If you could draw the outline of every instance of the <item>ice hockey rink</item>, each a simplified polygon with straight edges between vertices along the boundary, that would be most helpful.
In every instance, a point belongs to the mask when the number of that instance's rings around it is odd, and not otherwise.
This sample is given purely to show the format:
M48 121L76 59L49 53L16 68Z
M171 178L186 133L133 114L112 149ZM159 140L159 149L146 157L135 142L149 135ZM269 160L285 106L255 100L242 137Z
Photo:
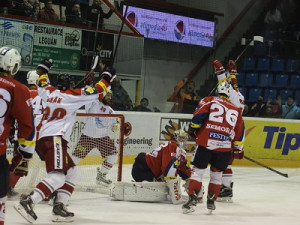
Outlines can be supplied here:
M112 200L108 195L88 192L74 192L68 209L75 213L75 221L71 224L78 225L103 225L122 224L126 225L147 224L155 224L220 225L232 224L235 225L280 225L284 224L291 225L300 225L300 172L293 169L277 169L283 172L295 173L290 178L286 178L264 168L240 167L233 167L234 175L233 203L216 203L216 210L209 216L206 207L206 202L197 205L195 212L191 214L182 214L181 205L173 205L169 203L154 203L128 202ZM52 207L45 204L39 204L34 208L38 218L35 224L44 225L55 224L51 222L51 213ZM28 224L12 207L18 201L8 201L6 211L6 224L11 225ZM123 170L123 181L130 181L131 177L130 173L131 165L124 165ZM207 187L209 170L207 171L202 183ZM89 179L96 179L92 177Z

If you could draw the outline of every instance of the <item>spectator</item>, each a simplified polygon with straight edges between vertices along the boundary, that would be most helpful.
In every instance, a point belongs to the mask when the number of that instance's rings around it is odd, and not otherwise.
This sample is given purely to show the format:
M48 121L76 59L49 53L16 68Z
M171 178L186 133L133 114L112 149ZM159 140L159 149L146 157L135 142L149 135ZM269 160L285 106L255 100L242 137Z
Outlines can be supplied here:
M177 98L177 105L176 103L171 111L171 112L180 113L181 113L184 111L186 113L193 113L194 110L198 102L201 98L197 95L195 93L195 82L193 81L188 81L183 87L182 84L183 81L180 81L176 86L174 89L174 91L178 91ZM192 104L192 110L186 109L191 107L188 106Z
M46 0L45 3L45 4L44 8L40 9L39 14L39 18L41 19L54 21L58 21L59 19L58 15L57 15L52 6L53 2L52 0Z
M77 24L81 25L85 24L85 20L81 17L81 8L79 3L74 3L74 5L73 5L71 10L69 14L67 14L67 12L69 12L70 11L66 9L66 21L68 23Z
M146 98L142 98L140 102L140 105L139 105L135 107L134 107L133 111L139 111L148 112L152 112L152 110L148 108L147 108L149 104L149 100Z
M110 9L106 14L103 10L101 6L102 4L102 0L93 0L93 4L92 5L88 7L87 16L87 20L91 22L91 25L95 27L97 26L98 14L99 12L99 22L98 27L100 28L104 27L103 26L104 17L106 19L109 19L113 13L114 12L113 9Z
M11 1L11 12L14 14L22 16L27 16L31 17L36 18L38 17L39 9L39 0L14 0L16 1Z
M267 12L267 13L264 19L265 24L269 26L270 27L275 27L275 28L283 24L283 20L282 19L280 10L279 10L275 7L271 9Z
M300 115L300 109L296 104L294 100L294 97L290 96L288 96L287 101L285 105L282 105L282 116L280 117L287 119L299 119Z
M112 89L113 95L111 103L111 107L115 110L126 111L132 111L133 109L133 104L127 92L121 85L121 80L117 77L112 83Z
M146 98L142 98L140 102L140 105L139 105L135 107L134 107L133 111L139 111L148 112L152 112L152 110L148 108L147 108L149 104L149 100ZM156 107L154 107L153 110L155 112L160 112L160 110Z

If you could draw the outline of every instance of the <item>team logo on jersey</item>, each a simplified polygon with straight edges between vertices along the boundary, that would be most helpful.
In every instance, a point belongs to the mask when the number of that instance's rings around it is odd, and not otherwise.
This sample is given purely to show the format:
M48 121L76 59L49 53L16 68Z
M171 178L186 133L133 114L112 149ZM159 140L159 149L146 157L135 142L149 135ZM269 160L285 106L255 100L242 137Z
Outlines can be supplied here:
M126 18L129 23L135 27L139 26L138 25L138 19L135 13L136 12L129 12L126 17Z
M175 25L174 32L175 36L178 40L182 40L185 36L186 34L185 25L183 21L181 20L180 20L176 22L176 27Z

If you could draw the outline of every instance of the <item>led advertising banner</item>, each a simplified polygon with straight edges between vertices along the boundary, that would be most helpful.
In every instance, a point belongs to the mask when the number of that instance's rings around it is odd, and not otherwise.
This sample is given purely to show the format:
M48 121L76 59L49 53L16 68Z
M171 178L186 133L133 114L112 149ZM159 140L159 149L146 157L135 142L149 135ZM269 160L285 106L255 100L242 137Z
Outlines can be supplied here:
M125 14L127 7L126 20L130 23L146 38L156 39L168 41L208 47L213 47L214 33L214 22L205 20L199 19L178 15L162 12L146 9L130 6L123 5L123 14Z

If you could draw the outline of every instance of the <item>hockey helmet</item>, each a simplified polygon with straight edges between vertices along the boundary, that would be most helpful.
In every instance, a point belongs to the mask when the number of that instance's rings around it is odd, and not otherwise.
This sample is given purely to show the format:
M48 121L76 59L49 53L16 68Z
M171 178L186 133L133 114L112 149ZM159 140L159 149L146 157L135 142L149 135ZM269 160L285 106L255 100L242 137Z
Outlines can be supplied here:
M39 76L36 71L36 70L31 70L33 71L29 71L27 74L27 83L30 85L36 85L37 83L38 78L39 80Z
M72 79L70 75L65 73L61 74L59 74L57 78L57 85L56 85L59 90L63 90L64 91L70 88L71 87Z
M227 96L228 97L230 97L232 90L232 86L227 82L223 82L219 84L218 85L217 90L218 94L223 94Z
M15 75L19 70L21 66L21 58L20 54L16 49L5 46L5 47L0 48L0 68L4 71L8 72L12 75Z

